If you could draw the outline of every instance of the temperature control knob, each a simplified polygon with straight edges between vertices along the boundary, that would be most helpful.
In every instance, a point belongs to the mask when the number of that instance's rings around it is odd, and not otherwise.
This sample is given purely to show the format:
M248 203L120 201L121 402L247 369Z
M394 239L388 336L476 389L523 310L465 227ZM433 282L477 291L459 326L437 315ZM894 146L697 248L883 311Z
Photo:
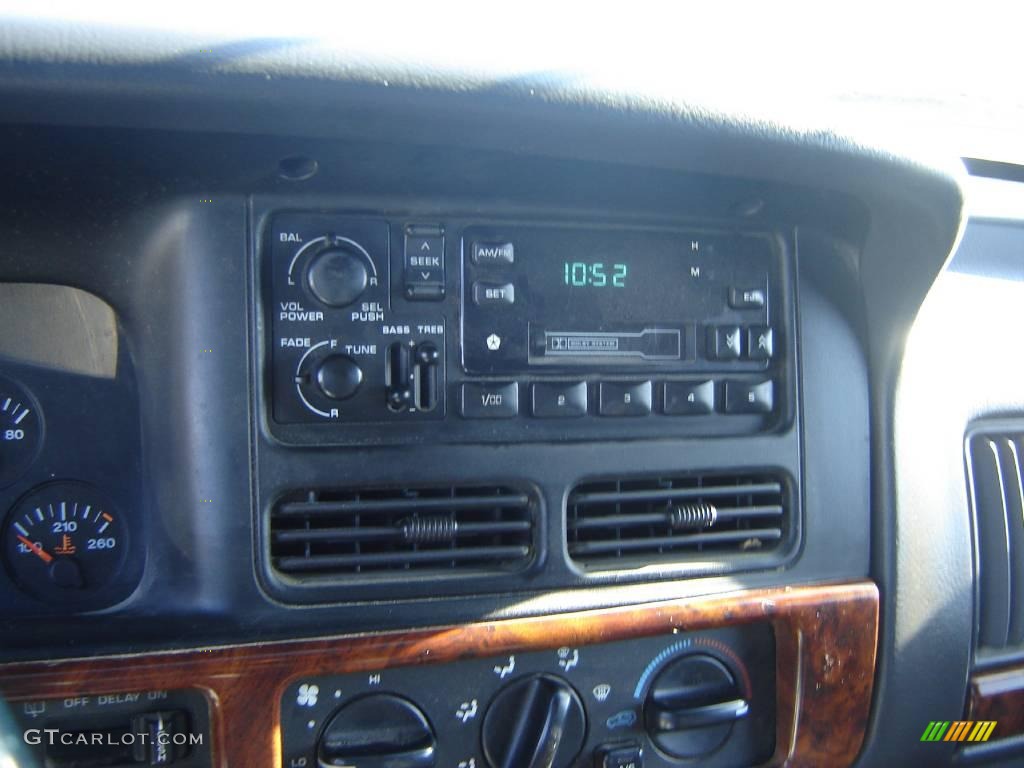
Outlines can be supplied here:
M344 307L357 300L367 287L369 282L369 273L366 258L355 249L344 245L335 245L320 252L313 257L306 271L306 283L313 296L325 305L332 307Z
M706 755L719 748L729 736L736 720L749 714L749 705L740 693L735 679L729 669L720 661L709 654L698 653L687 655L670 662L654 680L645 704L645 723L652 741L664 752L678 759L692 759Z
M325 396L333 400L345 400L354 395L362 382L363 376L362 370L356 362L345 355L333 354L325 358L317 367L315 379L318 387Z
M569 768L579 753L585 740L586 720L583 705L577 693L567 682L553 675L542 674L526 678L511 684L499 692L488 710L483 723L482 742L485 755L492 768Z
M421 710L408 700L389 694L370 694L354 700L344 705L327 723L320 738L317 749L318 768L341 768L345 766L358 766L362 768L433 768L436 764L436 740L430 724Z

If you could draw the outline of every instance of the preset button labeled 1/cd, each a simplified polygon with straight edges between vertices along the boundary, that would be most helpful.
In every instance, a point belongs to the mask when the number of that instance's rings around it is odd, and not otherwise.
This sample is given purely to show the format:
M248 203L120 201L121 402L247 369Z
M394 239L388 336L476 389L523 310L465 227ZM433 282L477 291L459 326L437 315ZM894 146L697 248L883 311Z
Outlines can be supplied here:
M518 386L516 382L502 382L498 383L467 383L462 385L461 396L461 415L466 418L510 418L518 415Z

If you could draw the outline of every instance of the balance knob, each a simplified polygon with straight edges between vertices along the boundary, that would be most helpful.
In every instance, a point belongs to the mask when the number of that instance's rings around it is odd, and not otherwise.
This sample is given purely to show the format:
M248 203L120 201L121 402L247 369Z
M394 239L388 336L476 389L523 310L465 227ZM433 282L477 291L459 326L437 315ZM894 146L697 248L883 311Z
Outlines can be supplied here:
M746 716L749 711L749 704L741 695L734 677L724 664L709 654L690 654L670 662L654 680L645 704L645 725L652 741L664 752L678 759L692 759L704 756L719 748L729 736L736 720Z
M366 259L354 249L342 246L333 246L315 255L310 262L306 272L306 283L313 296L325 305L333 307L342 307L352 303L362 294L368 285L369 277Z
M579 754L585 740L586 720L583 705L574 689L562 679L552 675L536 675L513 683L499 692L487 711L482 728L483 752L492 768L568 768Z
M346 704L329 720L320 737L317 748L318 768L338 768L356 766L360 768L433 768L436 764L437 743L432 728L423 712L409 700L389 694L369 694Z
M359 388L363 378L363 371L356 362L345 355L336 354L326 357L317 367L315 377L316 382L323 395L333 400L344 400L353 396Z

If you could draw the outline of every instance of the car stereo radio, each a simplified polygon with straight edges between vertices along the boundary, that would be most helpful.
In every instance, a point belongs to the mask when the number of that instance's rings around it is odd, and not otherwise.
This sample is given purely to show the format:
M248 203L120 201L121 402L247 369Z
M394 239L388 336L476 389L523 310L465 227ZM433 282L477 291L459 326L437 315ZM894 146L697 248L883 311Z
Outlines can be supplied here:
M788 419L792 374L787 346L793 325L785 238L769 233L570 223L507 222L453 219L423 220L291 212L268 215L260 243L267 425L284 441L359 441L361 423L384 425L383 436L475 440L638 434L733 434L768 430Z

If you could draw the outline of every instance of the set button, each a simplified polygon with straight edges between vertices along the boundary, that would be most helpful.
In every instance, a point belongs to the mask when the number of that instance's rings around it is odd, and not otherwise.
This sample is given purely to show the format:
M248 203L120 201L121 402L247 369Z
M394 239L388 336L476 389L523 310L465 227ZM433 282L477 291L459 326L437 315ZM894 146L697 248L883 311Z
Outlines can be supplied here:
M502 305L507 306L515 304L515 291L513 283L499 283L478 281L473 284L473 300L479 306Z

